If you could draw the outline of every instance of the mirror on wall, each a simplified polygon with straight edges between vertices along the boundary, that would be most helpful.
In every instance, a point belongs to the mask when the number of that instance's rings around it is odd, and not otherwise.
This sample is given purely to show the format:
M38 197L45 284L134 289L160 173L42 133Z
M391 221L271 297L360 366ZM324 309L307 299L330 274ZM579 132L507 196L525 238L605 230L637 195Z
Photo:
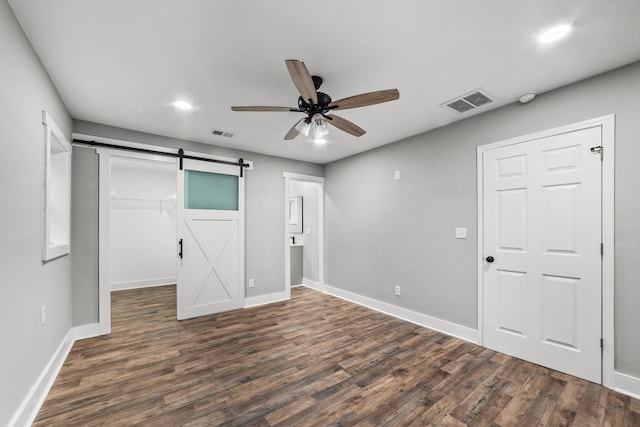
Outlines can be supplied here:
M289 232L296 234L303 234L303 196L296 196L294 197L290 197L289 202Z

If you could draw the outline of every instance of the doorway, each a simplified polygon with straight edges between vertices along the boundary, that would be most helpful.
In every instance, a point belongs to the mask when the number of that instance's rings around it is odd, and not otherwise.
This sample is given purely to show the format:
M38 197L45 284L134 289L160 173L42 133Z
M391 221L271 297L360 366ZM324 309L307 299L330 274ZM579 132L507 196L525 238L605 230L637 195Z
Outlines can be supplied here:
M176 284L175 251L176 219L176 183L175 162L162 162L118 156L111 156L110 208L109 217L110 267L109 265L110 290L114 291L172 284Z
M172 149L109 139L105 141L88 141L87 145L96 145L99 156L99 189L98 204L99 208L98 243L98 334L102 335L111 333L111 246L110 233L112 196L111 187L112 162L117 158L163 164L173 169L173 176L176 180L181 177L183 186L175 186L175 200L170 196L164 201L175 206L176 226L173 233L172 256L171 265L175 272L177 290L180 291L181 284L179 271L178 256L181 252L175 230L182 214L184 219L194 211L217 210L220 215L227 210L214 207L192 207L185 202L185 189L200 202L206 203L210 201L201 199L202 191L191 192L192 188L184 183L181 166L185 163L194 174L239 176L238 181L236 198L239 202L240 209L227 213L232 216L240 214L243 218L238 218L237 241L239 249L235 254L239 273L238 278L240 284L243 280L244 260L244 182L242 170L252 170L252 162L180 150L176 153ZM199 282L208 286L200 288L204 294L199 294L189 302L190 294L185 301L189 307L195 308L210 295L209 279ZM187 269L182 268L182 277L189 276L199 278L198 274L193 274L193 268L202 267L202 263L195 265L191 262ZM208 170L212 163L219 165L233 166L233 170ZM210 176L195 180L194 184L197 188L202 184L208 185ZM195 312L186 314L183 318L209 314L198 308ZM209 269L204 275L213 275L228 274ZM212 254L210 245L202 251L208 256ZM231 252L226 250L219 255L226 259ZM188 254L196 256L196 251L190 250ZM192 218L201 226L200 218ZM150 203L147 199L138 203ZM207 243L200 239L197 244ZM212 262L217 264L220 258ZM183 206L182 212L177 207ZM183 160L177 162L178 157ZM205 271L200 268L199 273Z
M113 266L112 257L112 237L121 237L126 234L126 230L119 230L118 236L112 236L112 206L126 205L141 208L156 203L151 197L140 197L141 193L128 193L132 190L124 183L119 186L120 192L112 186L112 174L115 168L126 169L132 165L157 171L167 168L173 169L173 177L175 183L175 159L159 155L144 154L110 149L101 148L96 150L99 155L99 232L98 288L99 335L111 333L111 298ZM129 278L140 274L139 266L122 264L128 261L122 260L121 271L127 271ZM135 279L123 281L115 286L121 288L146 285L151 283ZM161 198L165 199L165 208L170 207L172 198L170 194ZM175 256L172 255L173 277L175 277ZM175 225L168 235L173 234L173 242L175 242ZM161 202L158 201L156 208L161 211ZM127 242L119 242L124 247ZM128 225L123 222L122 229ZM174 245L172 245L171 252L173 252ZM127 176L124 172L120 175Z
M607 385L613 370L613 115L478 148L479 288L479 328L483 346L595 382Z
M320 177L284 172L285 198L284 238L285 270L286 293L290 295L290 287L303 285L320 291L324 290L325 277L324 256L324 178Z

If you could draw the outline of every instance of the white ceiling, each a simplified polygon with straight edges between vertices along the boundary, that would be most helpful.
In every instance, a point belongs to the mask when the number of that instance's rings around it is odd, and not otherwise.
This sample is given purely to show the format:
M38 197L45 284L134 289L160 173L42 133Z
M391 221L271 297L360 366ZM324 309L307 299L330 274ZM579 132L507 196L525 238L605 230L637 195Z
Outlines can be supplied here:
M68 108L74 118L161 135L319 163L325 163L414 135L510 103L526 91L541 93L640 59L640 1L636 0L439 0L406 0L384 1L358 0L215 0L8 0ZM291 142L282 139L302 113L231 112L231 105L270 105L295 107L298 95L285 66L284 59L303 59L311 73L325 78L321 89L336 99L374 90L399 88L400 100L338 112L368 131L359 139L333 128L326 145L313 144L311 137L300 136ZM480 87L494 97L494 103L463 115L446 110L439 104ZM570 37L552 46L539 46L535 38L541 30L564 21L576 25ZM195 109L188 113L176 110L170 103L179 99L191 102ZM236 134L232 139L210 135L212 127Z

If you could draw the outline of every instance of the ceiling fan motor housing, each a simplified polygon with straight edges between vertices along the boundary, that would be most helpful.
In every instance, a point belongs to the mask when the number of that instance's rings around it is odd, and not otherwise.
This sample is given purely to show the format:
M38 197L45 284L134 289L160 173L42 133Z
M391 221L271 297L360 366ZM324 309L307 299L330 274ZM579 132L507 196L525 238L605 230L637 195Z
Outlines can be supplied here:
M301 111L311 113L321 112L325 111L327 107L332 101L331 97L327 94L322 92L317 92L318 104L312 106L307 102L300 96L298 99L298 106Z

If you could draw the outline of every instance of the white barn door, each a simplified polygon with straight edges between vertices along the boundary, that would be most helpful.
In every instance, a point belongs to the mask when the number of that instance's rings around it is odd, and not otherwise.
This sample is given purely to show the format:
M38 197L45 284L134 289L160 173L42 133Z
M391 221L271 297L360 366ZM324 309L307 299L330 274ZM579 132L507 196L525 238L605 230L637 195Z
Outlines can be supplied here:
M240 168L235 166L185 159L183 165L183 170L178 170L177 217L178 250L177 271L177 316L179 320L241 308L244 304L244 178L240 176Z
M483 156L483 312L483 339L486 347L595 382L600 383L602 361L600 341L602 335L601 222L601 155L590 150L601 145L601 127L594 127L484 151Z

